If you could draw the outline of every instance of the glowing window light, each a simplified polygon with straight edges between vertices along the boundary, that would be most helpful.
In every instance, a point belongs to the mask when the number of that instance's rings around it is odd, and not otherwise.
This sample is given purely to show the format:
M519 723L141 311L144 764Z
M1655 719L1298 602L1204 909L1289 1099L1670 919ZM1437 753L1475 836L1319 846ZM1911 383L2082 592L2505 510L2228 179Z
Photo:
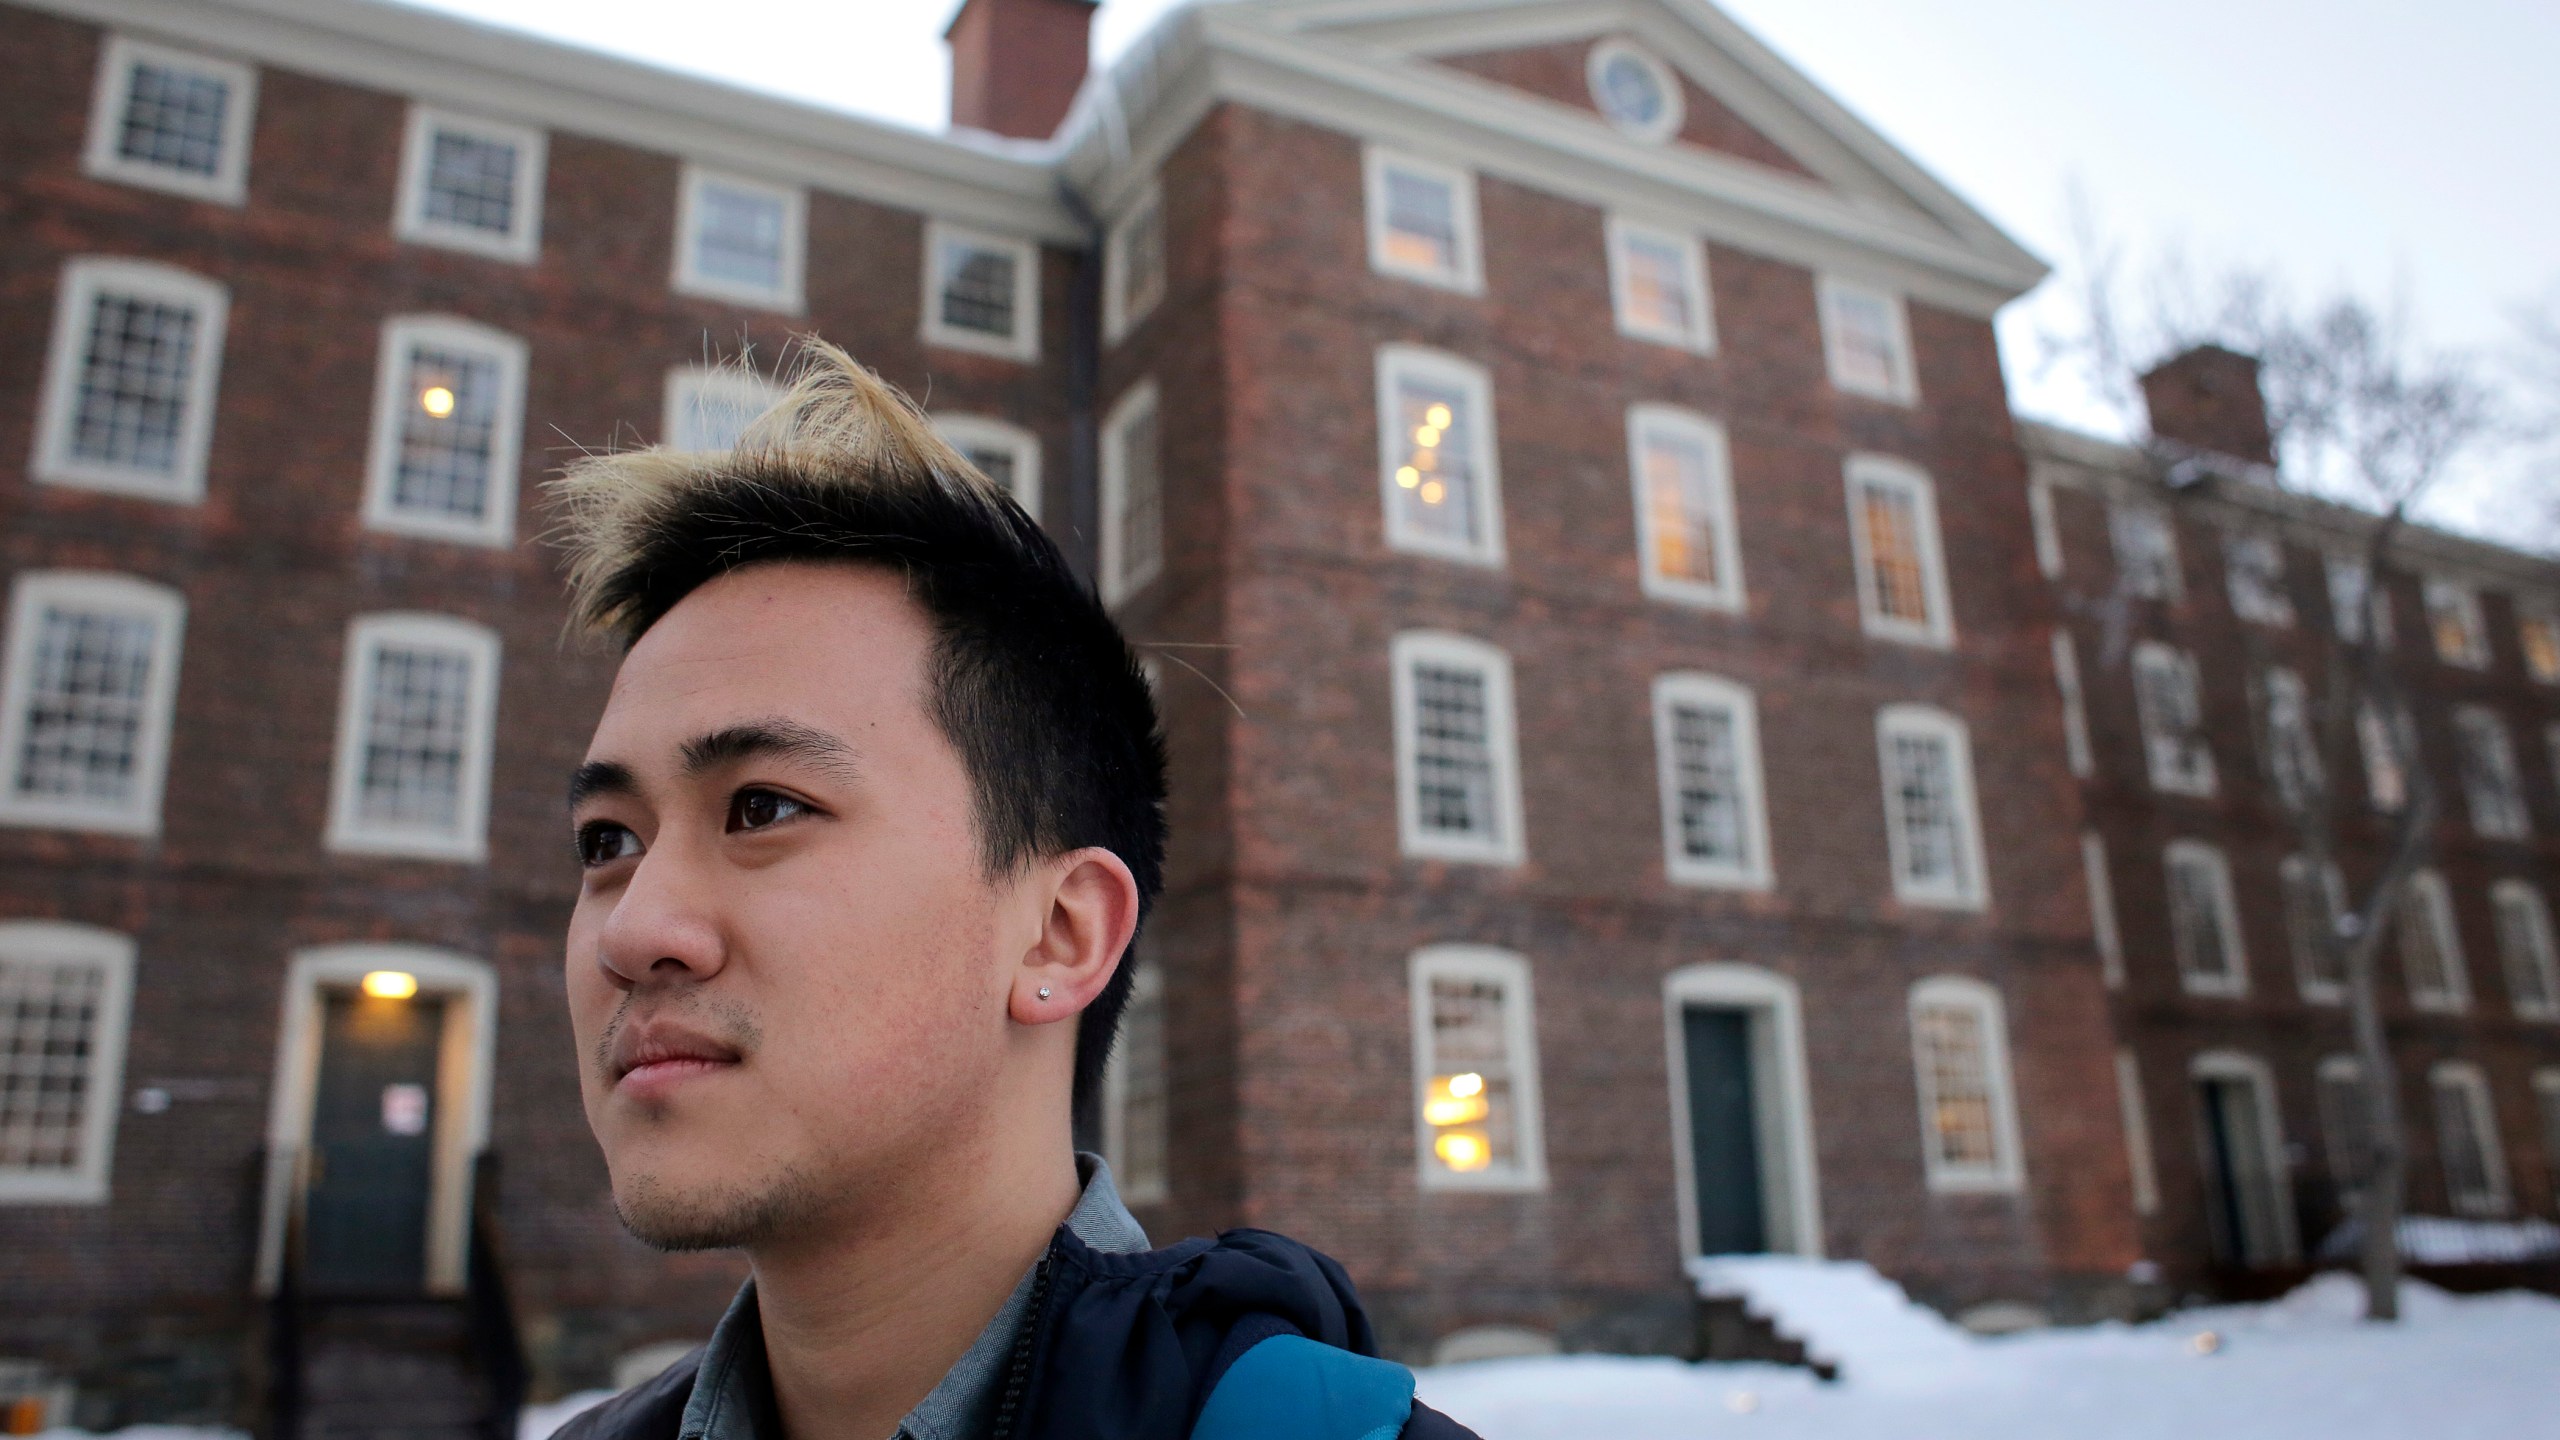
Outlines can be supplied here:
M1426 1122L1436 1128L1474 1124L1487 1118L1491 1110L1482 1074L1472 1072L1435 1078L1430 1087L1422 1108Z
M378 999L403 1000L411 998L417 994L419 987L415 975L406 972L383 970L366 973L361 982L361 988L364 994Z
M1446 496L1446 486L1440 481L1435 479L1425 483L1419 487L1419 496L1425 504L1436 505L1442 503Z
M447 386L438 385L428 387L420 394L420 407L430 416L440 419L451 417L456 407L457 403L455 392Z
M1446 403L1435 403L1430 406L1425 415L1426 424L1435 430L1444 431L1451 427L1453 420L1453 412Z
M1491 1160L1491 1147L1485 1136L1475 1131L1453 1130L1439 1134L1434 1143L1434 1152L1452 1171L1471 1172L1487 1169Z
M1447 1083L1448 1092L1455 1097L1471 1097L1481 1095L1485 1089L1482 1074L1469 1072L1450 1077Z
M1414 465L1405 465L1396 472L1396 479L1399 486L1406 489L1416 488L1421 482L1420 472Z

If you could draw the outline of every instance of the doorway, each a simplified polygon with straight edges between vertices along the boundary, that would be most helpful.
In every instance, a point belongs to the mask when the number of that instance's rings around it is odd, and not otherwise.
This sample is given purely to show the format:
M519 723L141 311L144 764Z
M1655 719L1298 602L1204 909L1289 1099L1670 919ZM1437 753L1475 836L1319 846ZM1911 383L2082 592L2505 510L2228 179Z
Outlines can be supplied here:
M2271 1078L2262 1063L2245 1056L2216 1054L2199 1057L2193 1068L2208 1216L2216 1256L2225 1263L2247 1269L2289 1264L2299 1255L2289 1178Z
M1680 1250L1684 1258L1753 1253L1821 1254L1821 1224L1797 993L1791 980L1753 966L1710 964L1683 968L1666 978L1665 999Z
M1682 1009L1689 1100L1692 1182L1696 1199L1696 1249L1702 1255L1764 1252L1768 1249L1763 1167L1758 1132L1760 1120L1753 1076L1750 1010L1689 1004Z

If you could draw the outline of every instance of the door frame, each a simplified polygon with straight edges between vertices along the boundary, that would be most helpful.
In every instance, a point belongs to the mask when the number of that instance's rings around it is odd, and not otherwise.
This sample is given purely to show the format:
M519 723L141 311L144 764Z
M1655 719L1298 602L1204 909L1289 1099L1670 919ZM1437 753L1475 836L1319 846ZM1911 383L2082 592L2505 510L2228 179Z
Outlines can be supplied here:
M2300 1259L2301 1247L2296 1212L2296 1190L2272 1068L2261 1058L2231 1049L2200 1052L2189 1064L2190 1106L2197 1120L2197 1151L2209 1197L2215 1181L2212 1133L2202 1114L2203 1084L2213 1081L2245 1081L2253 1087L2259 1116L2265 1173L2276 1189L2273 1199L2276 1253L2262 1258L2248 1257L2246 1236L2233 1236L2234 1263L2246 1269L2288 1264Z
M400 970L416 977L419 994L445 1001L432 1115L433 1149L424 1286L429 1294L459 1294L465 1287L474 1158L487 1145L494 1059L496 980L490 965L453 952L416 945L365 943L319 947L295 953L287 971L272 1096L256 1279L259 1294L274 1294L281 1277L288 1219L302 1200L321 1055L324 1019L323 989L352 989L372 970Z
M1663 992L1679 1254L1684 1262L1699 1260L1698 1206L1689 1103L1689 1078L1683 1010L1689 1006L1740 1009L1751 1016L1752 1059L1765 1218L1770 1252L1821 1258L1823 1229L1799 988L1790 978L1753 965L1714 962L1685 966L1664 976Z

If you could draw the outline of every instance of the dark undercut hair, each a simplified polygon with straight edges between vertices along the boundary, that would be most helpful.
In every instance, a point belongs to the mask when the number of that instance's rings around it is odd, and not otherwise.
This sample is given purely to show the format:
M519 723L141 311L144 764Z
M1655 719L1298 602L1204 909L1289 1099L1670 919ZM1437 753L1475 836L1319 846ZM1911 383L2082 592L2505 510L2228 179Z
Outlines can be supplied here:
M876 565L901 575L934 634L927 708L970 775L982 863L992 879L1083 846L1117 854L1136 878L1142 926L1162 888L1166 759L1150 688L1136 657L1099 599L1025 510L939 437L914 403L834 345L804 342L793 387L726 452L682 453L659 448L585 457L551 485L568 562L574 626L629 647L697 587L740 568L786 562ZM1072 1098L1079 1110L1095 1095L1135 970L1135 935L1112 980L1079 1018Z

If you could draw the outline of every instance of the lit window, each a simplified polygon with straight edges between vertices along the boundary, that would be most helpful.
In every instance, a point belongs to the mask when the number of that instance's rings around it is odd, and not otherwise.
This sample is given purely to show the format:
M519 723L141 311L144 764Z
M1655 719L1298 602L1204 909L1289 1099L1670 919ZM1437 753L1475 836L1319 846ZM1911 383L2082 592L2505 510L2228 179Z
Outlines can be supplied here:
M2136 1056L2131 1049L2119 1049L2115 1056L2120 1118L2127 1142L2133 1206L2138 1215L2150 1216L2160 1208L2160 1194L2148 1116Z
M2111 989L2124 984L2124 958L2113 892L2110 863L2103 839L2095 830L2080 834L2085 881L2091 909L2093 936L2101 961L2103 982Z
M1115 604L1141 590L1161 572L1165 556L1165 502L1158 392L1153 380L1138 384L1115 405L1104 423L1102 449L1101 592L1106 603Z
M2236 996L2247 993L2247 970L2229 872L2221 851L2198 841L2171 841L2164 855L2168 900L2168 916L2175 956L2186 992L2199 995Z
M1398 635L1392 648L1402 850L1411 857L1518 864L1524 854L1509 661L1498 649L1470 639L1428 632Z
M2459 1012L2469 1009L2470 993L2467 970L2445 881L2433 870L2421 870L2406 881L2397 918L2397 932L2411 1005L2422 1011Z
M799 190L688 167L683 178L676 287L690 294L796 311L802 303L805 200Z
M2543 610L2520 608L2518 618L2519 644L2529 678L2541 684L2560 684L2560 616Z
M1771 878L1754 698L1748 689L1709 675L1683 674L1660 677L1654 684L1654 721L1668 876L1675 882L1725 887L1767 888Z
M1151 184L1132 208L1112 227L1106 247L1105 337L1116 342L1151 312L1166 292L1168 259L1166 225L1160 190Z
M2063 712L2067 765L2073 776L2086 778L2094 774L2094 758L2088 731L2084 695L2074 639L2067 629L2057 627L2051 637L2052 661Z
M2444 1061L2432 1067L2429 1077L2433 1097L2440 1155L2451 1205L2458 1215L2489 1218L2507 1215L2511 1202L2508 1172L2487 1078L2478 1065L2462 1061Z
M2109 507L2110 535L2117 571L2118 592L2129 596L2175 602L2182 596L2175 530L2167 510L2140 502L2119 502Z
M2560 1020L2560 962L2556 962L2551 919L2541 893L2527 882L2509 879L2498 882L2492 889L2492 908L2501 960L2512 1008L2521 1019Z
M2359 708L2357 727L2359 746L2365 770L2368 801L2376 811L2397 813L2407 802L2406 771L2401 757L2405 749L2414 746L2414 732L2404 712L2395 723L2386 721L2381 713L2368 701Z
M1629 411L1628 434L1645 592L1656 597L1739 611L1744 604L1740 556L1732 506L1729 452L1723 427L1703 417L1665 406L1643 405Z
M546 144L542 131L439 112L420 106L411 110L405 145L402 183L395 227L399 238L528 263L538 254Z
M174 589L126 577L88 572L22 572L12 587L0 729L0 824L146 835L158 832L186 604Z
M2471 669L2485 668L2490 660L2487 637L2476 591L2446 579L2432 578L2425 583L2423 594L2434 650L2441 662Z
M2338 638L2351 642L2361 642L2369 607L2381 648L2388 648L2394 634L2389 589L2374 589L2370 570L2361 559L2331 555L2325 563L2333 626Z
M937 222L928 226L924 337L928 343L985 352L1027 362L1037 357L1039 340L1038 257L1036 247L1028 241L985 235Z
M2496 712L2477 706L2458 707L2453 715L2463 785L2473 829L2484 838L2513 840L2526 838L2530 829L2522 782L2507 728Z
M1041 517L1041 449L1038 437L1021 427L982 417L958 415L936 415L932 422L941 437L1000 489L1011 495L1035 522Z
M1963 723L1943 712L1914 705L1896 705L1879 712L1878 735L1889 852L1896 898L1910 905L1980 909L1988 897L1970 762L1969 740Z
M497 635L477 624L431 615L360 616L350 627L328 841L335 850L472 861L483 858L500 646Z
M1373 148L1366 154L1367 225L1371 265L1378 272L1471 293L1482 289L1482 273L1477 241L1476 195L1472 176L1462 170Z
M1104 1076L1103 1153L1123 1201L1134 1206L1164 1202L1169 1196L1169 1098L1167 1032L1161 972L1151 964L1136 968ZM1135 965L1135 955L1123 961Z
M1606 228L1618 330L1625 335L1701 352L1712 351L1716 342L1702 246L1697 237L1646 227L1612 217Z
M79 259L65 265L55 313L35 469L38 480L166 500L189 501L202 497L227 314L225 288L182 271L137 260Z
M2226 536L2224 544L2227 591L2234 613L2243 621L2280 628L2294 624L2294 610L2287 586L2284 549L2276 537L2260 534L2235 534Z
M1482 369L1450 355L1407 346L1382 346L1377 355L1382 490L1389 547L1470 561L1498 564L1502 557L1502 535L1490 382Z
M1648 142L1662 142L1678 132L1684 114L1684 96L1674 75L1661 60L1623 40L1608 40L1594 46L1588 55L1586 80L1594 103L1604 117L1626 135Z
M2143 642L2134 649L2133 664L2138 717L2144 738L2149 779L2154 789L2164 792L2210 797L2218 786L2217 768L2204 731L2196 668L2191 656L2158 642Z
M405 316L386 324L381 347L365 516L371 527L463 541L504 545L513 539L526 353L521 340L467 321Z
M235 205L244 201L251 125L257 78L249 66L200 56L118 35L104 47L84 159L87 172L99 177Z
M685 453L718 453L735 448L749 425L780 400L784 391L759 375L736 365L679 368L669 372L665 386L662 431L664 448Z
M1826 276L1820 283L1820 307L1830 379L1842 391L1908 404L1917 399L1904 304L1898 295Z
M2261 747L2271 785L2287 809L2300 812L2324 787L2324 773L2311 724L2306 686L2296 670L2272 666L2261 674Z
M1874 456L1857 456L1847 466L1848 503L1862 617L1866 632L1875 637L1936 645L1949 644L1952 632L1932 484L1924 474L1902 463Z
M2288 856L2281 865L2284 915L2301 998L2312 1004L2337 1004L2344 999L2346 979L2338 946L2338 925L2346 907L2343 877L2333 861L2315 879L2314 866L2306 856Z
M102 1203L107 1199L127 1037L135 946L126 937L79 924L0 921L0 1080L0 1204Z
M1928 1186L1935 1191L2014 1191L2022 1186L2023 1176L2001 997L1990 986L1967 978L1935 977L1913 986L1909 1005Z
M2352 1207L2374 1172L2376 1151L2370 1106L2360 1063L2352 1056L2338 1055L2325 1058L2316 1070L2316 1097L2326 1150L2327 1167L2342 1204Z
M1410 978L1414 1029L1417 1138L1422 1183L1426 1188L1532 1190L1545 1187L1530 971L1517 955L1479 947L1450 945L1429 947L1411 957Z

